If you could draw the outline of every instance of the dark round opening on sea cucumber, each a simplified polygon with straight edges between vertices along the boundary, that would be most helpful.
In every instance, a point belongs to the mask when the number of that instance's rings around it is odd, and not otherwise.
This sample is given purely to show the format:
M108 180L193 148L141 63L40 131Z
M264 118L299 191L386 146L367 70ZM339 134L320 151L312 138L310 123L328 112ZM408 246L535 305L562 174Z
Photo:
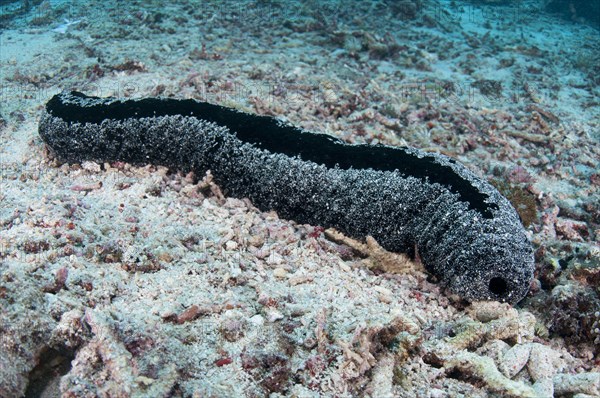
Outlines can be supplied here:
M499 277L494 277L490 279L489 286L489 290L494 294L500 296L504 295L507 291L507 284L505 280L503 278Z

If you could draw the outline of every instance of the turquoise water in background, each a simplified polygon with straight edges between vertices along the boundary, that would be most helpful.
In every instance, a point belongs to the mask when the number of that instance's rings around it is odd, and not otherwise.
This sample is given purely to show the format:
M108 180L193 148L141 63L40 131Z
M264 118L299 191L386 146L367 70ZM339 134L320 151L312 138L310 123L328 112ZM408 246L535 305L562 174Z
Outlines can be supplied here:
M103 57L96 55L93 47L108 47L123 40L147 40L152 37L156 46L166 45L170 50L185 46L198 50L190 58L201 61L218 60L223 54L202 52L202 45L210 47L210 41L204 39L208 34L222 37L228 33L244 47L247 38L273 32L272 40L281 41L286 39L276 27L285 27L297 33L322 33L322 44L331 48L342 48L352 55L360 54L366 48L351 48L359 44L335 36L336 31L350 31L354 29L379 35L374 41L385 42L385 35L395 36L403 21L411 24L413 28L438 28L440 36L447 35L449 40L465 40L449 36L450 30L460 35L460 29L469 34L479 34L486 38L485 33L490 32L499 37L521 32L526 43L527 35L543 34L545 26L556 23L546 18L554 18L564 24L563 32L568 35L570 27L585 26L600 30L600 1L562 0L498 1L431 1L375 0L370 1L312 0L246 0L157 2L115 1L100 2L77 0L1 0L0 5L0 60L14 54L2 54L2 40L6 40L6 32L12 29L28 30L35 33L51 32L56 35L55 40L74 38L80 32L89 34L87 57L97 58L98 66L102 65ZM597 58L584 56L571 60L598 75ZM370 58L393 59L402 48L387 53L385 48L369 48ZM104 72L84 64L80 66L86 68L83 78L105 77ZM146 58L141 47L137 53L130 48L121 54L127 58ZM475 31L470 31L465 27L470 24L479 25ZM3 91L11 91L11 84L4 84ZM190 27L198 30L190 36ZM36 89L46 86L42 80ZM5 75L8 68L4 67L0 74ZM101 25L111 26L102 32ZM600 52L593 46L589 52ZM145 63L151 65L153 61L144 59ZM31 49L23 47L23 54ZM441 59L445 54L437 52ZM251 47L245 47L251 53Z

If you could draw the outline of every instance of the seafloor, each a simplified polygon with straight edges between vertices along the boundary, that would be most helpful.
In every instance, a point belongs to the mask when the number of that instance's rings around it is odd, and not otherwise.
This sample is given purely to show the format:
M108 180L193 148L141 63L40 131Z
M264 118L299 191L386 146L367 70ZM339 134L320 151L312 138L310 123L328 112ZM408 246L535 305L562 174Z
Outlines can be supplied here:
M556 15L556 1L278 1L0 1L0 397L361 397L600 397L600 32L593 14L575 1L564 2L565 12ZM413 146L452 155L498 186L519 210L536 251L536 277L527 298L514 308L498 303L468 303L442 290L432 277L420 271L401 272L406 260L378 248L376 242L354 242L317 226L301 225L255 209L249 201L224 197L209 176L185 174L159 167L111 163L60 164L44 146L37 132L37 122L47 99L64 89L77 89L91 95L131 97L162 96L194 98L285 119L310 130L326 132L349 142Z

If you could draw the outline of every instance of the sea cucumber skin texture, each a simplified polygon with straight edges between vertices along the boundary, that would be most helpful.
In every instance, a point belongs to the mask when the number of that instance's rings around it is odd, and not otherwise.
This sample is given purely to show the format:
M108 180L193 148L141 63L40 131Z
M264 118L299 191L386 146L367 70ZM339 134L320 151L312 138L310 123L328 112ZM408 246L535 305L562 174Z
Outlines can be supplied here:
M426 158L432 172L455 173L451 176L457 184L467 183L485 198L485 203L490 205L487 213L466 201L442 183L431 183L428 178L417 178L395 170L386 170L373 159L373 168L336 167L305 159L304 153L295 156L265 149L249 138L241 139L231 125L216 124L195 116L172 115L108 118L84 123L66 119L55 110L63 103L75 104L82 113L94 111L90 104L119 103L116 99L74 98L70 93L63 93L52 99L40 121L39 134L59 159L69 162L94 161L125 161L137 164L157 164L204 173L209 168L226 195L239 198L247 197L261 210L276 210L281 217L304 223L336 228L349 236L360 238L371 235L385 248L391 251L412 253L416 247L425 266L455 293L468 300L497 300L515 303L521 300L529 290L534 268L533 251L517 214L511 204L490 185L453 159L409 148L374 147L349 145L330 137L322 138L341 151L379 150L418 160ZM295 139L282 132L282 141ZM224 109L235 118L240 112ZM121 103L135 104L133 99Z

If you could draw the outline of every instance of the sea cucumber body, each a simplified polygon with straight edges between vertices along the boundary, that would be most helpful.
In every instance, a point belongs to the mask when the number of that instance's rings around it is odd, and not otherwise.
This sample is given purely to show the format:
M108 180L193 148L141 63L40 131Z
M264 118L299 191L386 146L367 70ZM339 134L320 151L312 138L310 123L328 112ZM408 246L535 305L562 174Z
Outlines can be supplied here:
M307 132L276 120L190 100L157 99L133 100L99 99L76 93L63 93L54 97L48 104L39 126L40 136L60 159L68 162L95 161L125 161L137 164L158 164L202 173L210 169L225 194L235 197L247 197L261 210L276 210L281 216L298 222L337 228L347 235L358 238L371 235L387 250L412 253L416 247L424 265L454 292L469 300L499 300L516 303L527 293L533 274L533 258L532 249L517 214L509 202L490 185L451 158L410 148L395 148L384 146L349 145L329 136Z

